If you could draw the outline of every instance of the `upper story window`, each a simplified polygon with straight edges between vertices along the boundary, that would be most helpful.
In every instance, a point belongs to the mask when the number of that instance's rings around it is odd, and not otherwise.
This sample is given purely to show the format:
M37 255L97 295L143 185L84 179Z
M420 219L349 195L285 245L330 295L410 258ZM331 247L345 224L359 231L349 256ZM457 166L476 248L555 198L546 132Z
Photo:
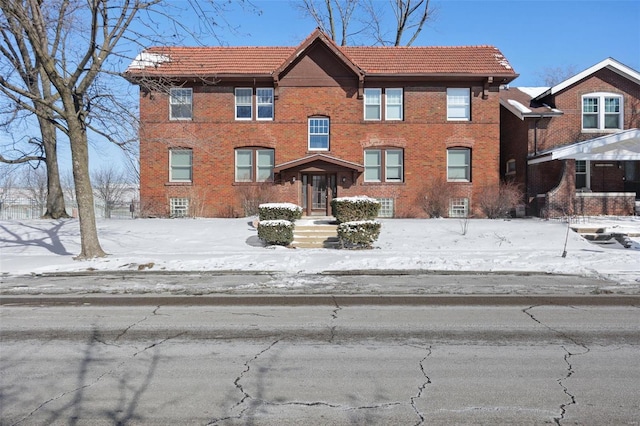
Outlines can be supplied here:
M254 92L252 88L235 88L235 120L253 120L254 98ZM274 114L274 88L257 88L255 91L256 120L273 120Z
M403 89L399 88L388 88L383 90L379 88L368 88L364 90L364 120L381 121L383 114L383 104L384 106L384 114L385 120L403 120Z
M256 91L257 115L257 120L273 120L274 104L274 88L257 88Z
M274 156L274 149L252 148L242 148L235 151L235 182L263 182L273 180Z
M325 151L329 151L329 118L316 117L312 118L309 118L308 127L308 146L309 150Z
M403 120L403 89L399 88L388 89L389 88L385 90L386 101L385 116L385 120Z
M171 149L169 162L170 164L170 174L169 178L170 182L192 182L192 149Z
M471 149L467 148L449 148L447 151L447 180L455 182L471 182Z
M364 120L381 120L382 102L382 93L381 89L374 89L370 88L364 90Z
M364 152L364 161L365 169L364 178L365 182L403 182L403 149L388 149L366 149Z
M252 107L252 94L253 90L250 88L235 88L235 116L236 120L251 120L253 116Z
M447 88L447 120L452 121L468 121L471 119L470 114L470 88Z
M582 96L582 129L587 131L592 130L620 130L623 126L623 116L622 111L623 99L621 95L606 93L593 93Z
M171 88L169 97L170 107L170 120L188 120L192 119L192 88Z

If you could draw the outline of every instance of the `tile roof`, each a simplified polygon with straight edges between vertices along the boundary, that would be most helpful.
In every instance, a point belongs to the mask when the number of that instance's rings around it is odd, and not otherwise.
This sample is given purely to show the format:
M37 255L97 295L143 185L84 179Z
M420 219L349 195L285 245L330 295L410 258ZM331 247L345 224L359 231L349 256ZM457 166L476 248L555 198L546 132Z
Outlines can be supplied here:
M286 61L301 53L316 40L323 42L333 50L338 49L353 66L360 69L366 75L458 75L503 76L514 79L517 75L504 56L498 49L492 46L424 47L340 47L331 42L324 34L316 31L298 47L152 47L144 50L128 67L125 74L131 77L139 76L198 77L233 75L258 76L271 74L286 67Z

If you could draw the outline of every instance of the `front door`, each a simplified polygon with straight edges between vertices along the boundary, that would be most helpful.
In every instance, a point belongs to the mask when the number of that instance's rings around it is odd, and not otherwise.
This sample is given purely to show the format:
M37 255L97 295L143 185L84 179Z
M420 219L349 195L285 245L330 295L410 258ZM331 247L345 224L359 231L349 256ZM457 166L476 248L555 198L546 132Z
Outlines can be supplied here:
M315 215L324 216L332 215L330 205L331 201L336 195L336 174L302 174L302 192L303 208L307 216Z

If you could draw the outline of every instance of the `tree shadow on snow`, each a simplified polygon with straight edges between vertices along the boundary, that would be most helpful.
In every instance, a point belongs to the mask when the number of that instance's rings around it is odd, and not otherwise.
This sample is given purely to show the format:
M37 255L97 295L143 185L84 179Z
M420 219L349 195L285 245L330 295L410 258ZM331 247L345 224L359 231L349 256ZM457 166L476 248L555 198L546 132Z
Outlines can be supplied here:
M64 246L59 236L61 229L65 224L65 221L58 221L54 222L49 222L41 227L31 225L21 222L17 224L35 231L38 236L43 236L30 239L26 239L17 233L12 231L2 224L0 228L4 233L0 233L0 243L6 244L6 247L13 247L32 246L44 248L57 255L73 255ZM45 225L52 225L51 227Z

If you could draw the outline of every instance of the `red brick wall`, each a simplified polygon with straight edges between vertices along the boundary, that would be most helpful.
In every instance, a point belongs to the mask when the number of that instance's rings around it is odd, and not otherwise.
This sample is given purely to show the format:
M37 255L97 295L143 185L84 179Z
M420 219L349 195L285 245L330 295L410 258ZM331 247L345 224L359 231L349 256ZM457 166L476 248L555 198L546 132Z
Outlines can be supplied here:
M563 111L563 115L537 121L533 118L522 121L502 107L501 134L502 164L511 156L520 156L523 160L528 156L557 147L595 138L604 135L598 132L582 132L582 96L589 93L602 92L621 94L624 98L624 129L636 128L640 127L640 86L608 69L603 69L543 101L549 105ZM527 167L528 199L531 203L532 211L536 211L536 195L550 193L552 198L546 201L546 208L560 213L564 212L577 211L577 201L582 202L585 208L577 213L594 212L589 214L617 214L615 213L600 213L606 211L626 211L626 200L616 204L623 207L618 209L607 207L605 201L593 197L587 201L574 198L573 193L575 163L571 160L567 162L567 171L563 161L557 160L533 165ZM619 166L618 162L591 162L591 191L623 192L624 188L624 172ZM524 177L518 172L517 181L521 181ZM601 207L594 207L599 202ZM527 136L522 135L526 130ZM526 152L522 151L526 145Z
M267 147L275 149L275 165L314 154L307 149L308 117L315 115L329 116L330 120L330 151L322 153L348 161L364 164L364 148L376 146L385 147L399 147L404 149L404 183L374 184L364 183L362 173L353 184L350 172L344 185L338 175L339 196L358 195L396 198L396 210L403 215L422 215L416 199L426 182L433 177L446 178L446 147L463 146L472 148L472 185L454 182L453 186L472 196L472 191L485 185L496 185L499 180L499 97L495 86L488 94L488 99L483 99L479 82L472 90L472 120L468 122L447 122L446 117L446 86L439 84L388 84L388 87L404 87L404 121L363 121L363 99L358 99L356 78L351 85L324 87L288 87L284 78L275 105L275 121L235 121L234 116L234 86L221 84L214 86L193 86L193 119L189 121L169 121L168 97L163 93L142 94L140 100L141 130L141 199L143 211L149 215L168 215L170 197L199 198L199 216L243 215L242 193L248 191L246 187L255 185L234 182L234 147ZM193 184L169 184L169 148L193 148ZM286 201L301 204L299 182L276 182L273 202ZM381 82L368 87L385 87ZM239 82L235 87L251 87Z

